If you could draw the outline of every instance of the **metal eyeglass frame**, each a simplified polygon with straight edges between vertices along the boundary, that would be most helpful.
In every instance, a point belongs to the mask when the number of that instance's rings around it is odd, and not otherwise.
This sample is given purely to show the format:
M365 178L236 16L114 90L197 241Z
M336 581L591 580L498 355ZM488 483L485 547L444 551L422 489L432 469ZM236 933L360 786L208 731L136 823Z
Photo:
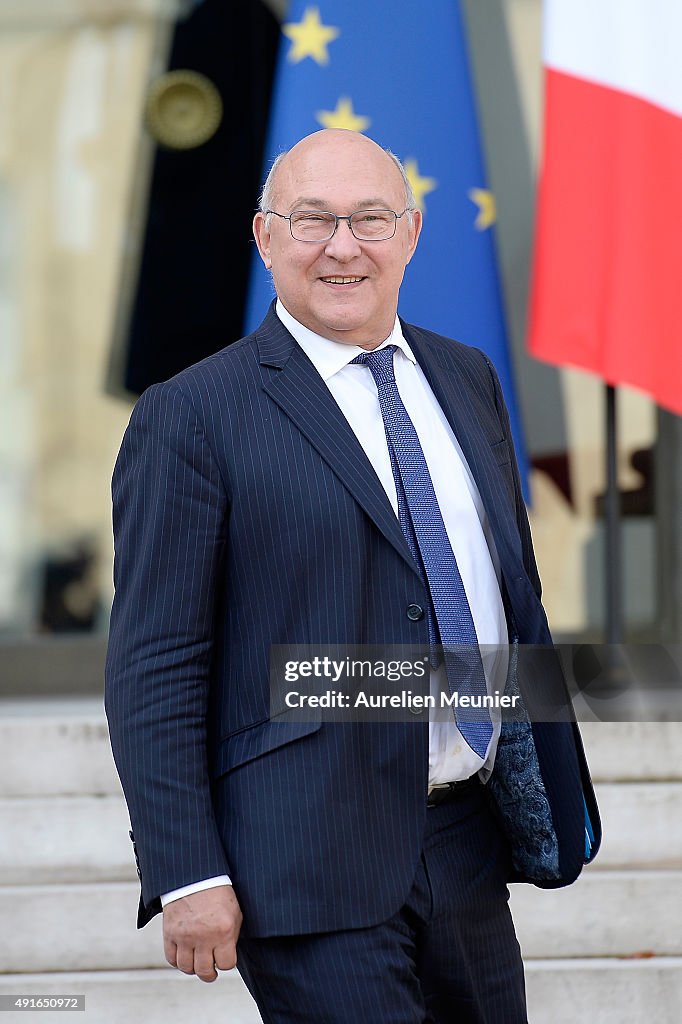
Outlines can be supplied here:
M291 236L294 240L316 244L327 242L333 238L339 226L339 222L344 220L348 222L349 229L355 239L362 242L383 241L389 240L394 237L397 229L397 221L407 213L414 209L414 207L407 207L399 214L395 211L387 209L377 209L359 210L350 215L335 215L331 211L313 210L296 210L290 215L283 215L271 209L262 210L264 215L274 215L289 222ZM306 213L323 214L336 220L332 231L327 237L318 239L303 239L294 235L291 220L292 216ZM353 228L352 219L360 215L373 212L390 213L394 216L393 232L389 235L378 238L358 238Z

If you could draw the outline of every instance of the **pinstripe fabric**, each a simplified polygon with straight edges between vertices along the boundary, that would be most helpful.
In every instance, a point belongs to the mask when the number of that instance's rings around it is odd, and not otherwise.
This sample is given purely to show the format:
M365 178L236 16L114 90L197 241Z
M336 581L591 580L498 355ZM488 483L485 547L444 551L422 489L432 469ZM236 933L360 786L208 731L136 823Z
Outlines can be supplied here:
M112 745L131 815L142 885L141 925L159 909L158 894L213 875L229 872L244 912L246 934L269 935L369 926L395 914L409 890L419 856L425 809L428 731L426 720L403 725L341 725L268 721L268 669L270 644L404 644L423 654L428 650L427 623L408 620L406 606L428 600L398 522L368 460L321 378L271 309L259 331L142 395L126 432L114 474L115 587L107 662L106 701ZM491 520L507 591L510 618L522 643L548 640L528 526L511 455L509 428L494 371L480 352L405 325L404 332L461 444ZM536 743L560 844L561 885L575 878L582 864L583 819L580 774L596 821L591 787L573 726L536 727Z
M322 934L239 940L238 967L256 1001L265 1024L283 1024L294 1020L299 1024L447 1024L523 1024L527 1021L522 960L508 906L508 848L490 816L482 788L456 802L429 811L420 859L405 905L389 920L371 928Z

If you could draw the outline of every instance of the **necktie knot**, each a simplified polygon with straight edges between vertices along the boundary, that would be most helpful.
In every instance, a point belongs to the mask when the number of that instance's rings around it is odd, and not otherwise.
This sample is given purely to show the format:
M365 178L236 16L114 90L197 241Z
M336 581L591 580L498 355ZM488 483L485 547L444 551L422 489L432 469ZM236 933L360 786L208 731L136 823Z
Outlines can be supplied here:
M352 363L366 365L368 366L374 378L377 386L395 381L394 373L393 358L396 347L395 345L390 345L383 348L363 353L352 360Z

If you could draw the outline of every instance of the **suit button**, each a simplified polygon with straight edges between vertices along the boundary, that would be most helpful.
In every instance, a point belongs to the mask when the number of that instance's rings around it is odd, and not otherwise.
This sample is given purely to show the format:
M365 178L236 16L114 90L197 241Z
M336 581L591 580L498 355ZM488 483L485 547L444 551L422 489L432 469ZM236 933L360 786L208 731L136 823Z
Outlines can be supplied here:
M407 606L406 613L409 620L414 622L419 621L424 618L424 611L422 607L416 603L412 603Z

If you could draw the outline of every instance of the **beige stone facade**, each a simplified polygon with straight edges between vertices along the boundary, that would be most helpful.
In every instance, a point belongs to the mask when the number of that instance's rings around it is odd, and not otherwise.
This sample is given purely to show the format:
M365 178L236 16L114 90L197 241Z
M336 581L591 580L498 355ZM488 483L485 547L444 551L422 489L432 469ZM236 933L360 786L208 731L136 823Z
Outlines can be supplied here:
M47 553L67 552L80 542L91 542L99 553L97 574L103 594L111 591L109 488L111 469L131 405L104 393L123 259L129 244L129 221L135 189L140 189L143 97L155 63L164 58L170 17L176 13L178 3L158 0L5 0L0 5L0 210L3 227L0 248L0 466L0 627L31 629L35 622L36 569Z

